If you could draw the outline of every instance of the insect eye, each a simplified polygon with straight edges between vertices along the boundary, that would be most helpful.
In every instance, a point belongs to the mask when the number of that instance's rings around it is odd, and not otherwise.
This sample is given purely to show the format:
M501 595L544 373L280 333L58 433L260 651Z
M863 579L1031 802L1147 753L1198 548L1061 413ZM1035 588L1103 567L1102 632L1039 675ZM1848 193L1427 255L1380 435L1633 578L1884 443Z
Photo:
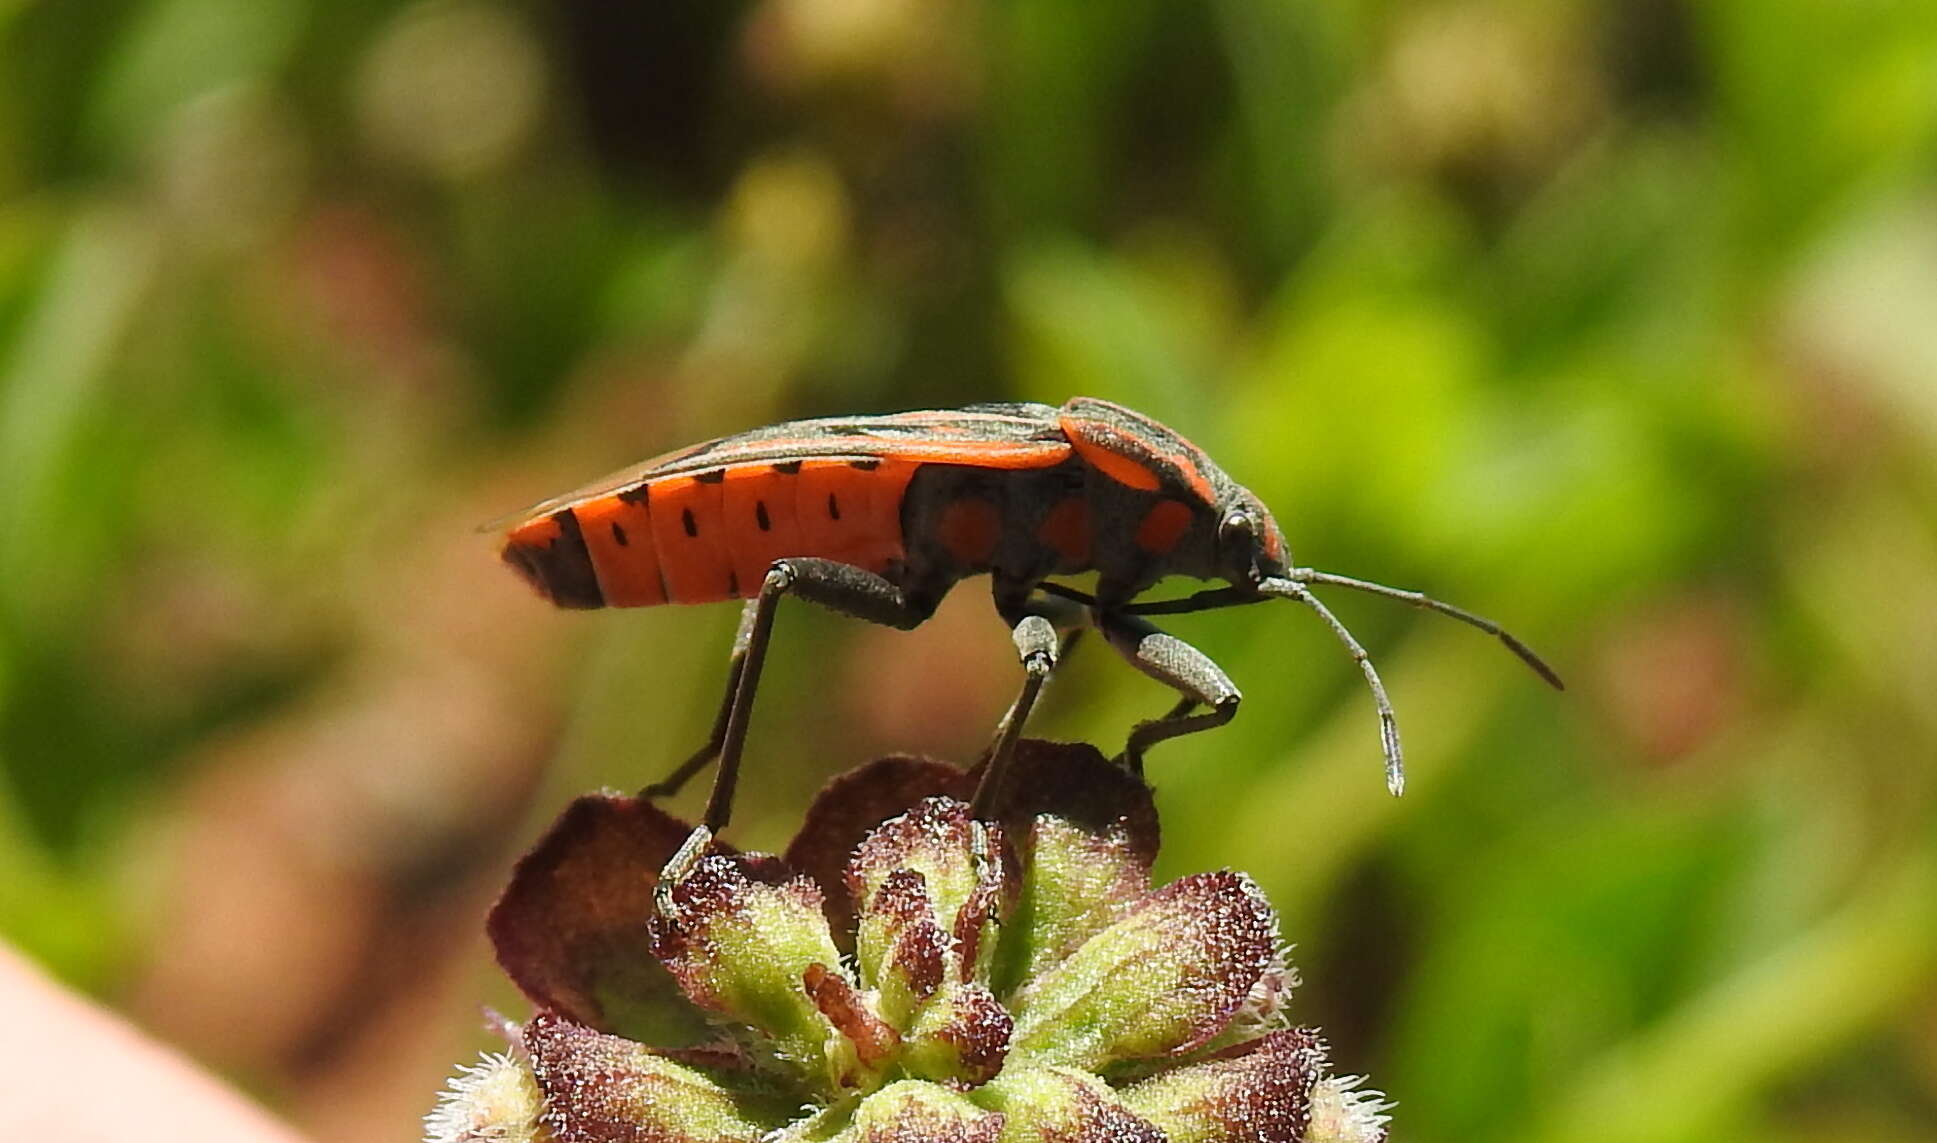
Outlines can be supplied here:
M1255 523L1247 513L1240 511L1227 515L1220 524L1220 531L1223 539L1228 543L1247 539L1255 533Z

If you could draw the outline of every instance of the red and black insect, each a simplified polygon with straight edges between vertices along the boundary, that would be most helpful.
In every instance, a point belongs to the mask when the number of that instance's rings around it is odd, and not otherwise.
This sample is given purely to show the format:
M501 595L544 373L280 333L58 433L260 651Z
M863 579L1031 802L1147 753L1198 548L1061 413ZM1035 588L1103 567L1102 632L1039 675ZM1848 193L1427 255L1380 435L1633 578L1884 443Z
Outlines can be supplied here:
M727 824L742 747L778 599L789 593L869 621L906 629L926 621L955 582L989 572L997 612L1010 627L1026 674L1021 692L999 727L974 807L986 811L1036 696L1071 638L1092 625L1133 665L1182 696L1167 714L1134 727L1122 757L1133 770L1156 742L1222 725L1236 715L1241 693L1207 655L1154 627L1147 618L1288 598L1314 609L1358 662L1376 701L1390 790L1403 787L1402 755L1391 705L1365 650L1308 588L1319 584L1375 593L1441 612L1495 635L1557 689L1559 677L1522 643L1488 620L1416 593L1291 565L1280 530L1261 502L1180 435L1132 410L1099 399L1075 398L1060 408L1037 404L981 404L958 410L788 422L678 450L528 510L506 531L503 558L551 602L571 609L746 599L730 662L726 693L707 744L646 794L668 795L716 757L721 764L703 821L715 833ZM1180 599L1136 603L1136 597L1168 574L1227 583ZM1049 577L1097 572L1094 592L1079 591Z

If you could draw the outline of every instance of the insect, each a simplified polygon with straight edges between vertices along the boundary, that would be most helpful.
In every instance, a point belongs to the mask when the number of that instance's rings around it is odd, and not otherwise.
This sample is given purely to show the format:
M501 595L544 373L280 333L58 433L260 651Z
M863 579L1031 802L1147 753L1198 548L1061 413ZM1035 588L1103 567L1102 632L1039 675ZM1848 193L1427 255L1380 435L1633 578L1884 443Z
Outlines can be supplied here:
M793 595L865 620L907 630L924 622L957 581L989 573L996 611L1009 627L1025 674L1020 693L999 725L972 807L980 817L999 790L1004 767L1044 683L1077 634L1092 626L1137 669L1176 690L1181 698L1168 713L1134 727L1121 757L1136 772L1155 743L1224 725L1238 712L1241 693L1210 657L1152 625L1149 618L1290 598L1314 610L1351 654L1373 694L1391 793L1403 790L1403 759L1392 704L1364 648L1309 588L1322 585L1373 593L1445 614L1494 635L1556 689L1562 681L1537 655L1495 623L1421 594L1290 564L1282 532L1258 498L1224 474L1202 451L1157 421L1105 400L1076 397L1062 406L981 403L957 410L792 421L680 449L529 509L505 531L502 557L550 602L569 609L746 600L730 657L726 690L708 741L645 796L668 796L715 758L720 765L703 820L712 834L727 825L751 710L779 599ZM1136 598L1167 574L1225 583L1182 598L1139 602ZM1052 577L1095 571L1095 589L1083 592Z

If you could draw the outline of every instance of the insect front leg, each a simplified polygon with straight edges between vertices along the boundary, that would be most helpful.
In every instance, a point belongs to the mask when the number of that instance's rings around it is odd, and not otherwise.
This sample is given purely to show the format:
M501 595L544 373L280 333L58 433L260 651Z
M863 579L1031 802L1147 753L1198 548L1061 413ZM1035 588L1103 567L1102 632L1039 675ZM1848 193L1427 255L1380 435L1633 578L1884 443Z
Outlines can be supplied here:
M1142 775L1144 752L1160 741L1225 725L1235 716L1242 696L1224 672L1204 653L1138 617L1115 611L1098 612L1096 622L1108 642L1140 671L1180 692L1181 701L1164 716L1138 724L1129 736L1121 759L1134 774ZM1199 704L1211 708L1200 715L1191 713Z

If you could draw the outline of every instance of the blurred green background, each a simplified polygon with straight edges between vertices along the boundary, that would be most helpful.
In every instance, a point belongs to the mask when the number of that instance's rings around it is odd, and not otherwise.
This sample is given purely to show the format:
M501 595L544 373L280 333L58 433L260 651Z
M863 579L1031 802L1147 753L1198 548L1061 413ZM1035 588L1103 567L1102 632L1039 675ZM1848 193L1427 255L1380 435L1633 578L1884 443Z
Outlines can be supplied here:
M1280 908L1306 982L1292 1009L1398 1101L1398 1137L1418 1141L1937 1140L1937 7L1924 0L1629 0L1282 3L1269 0L681 0L503 5L474 0L11 0L0 4L0 936L254 1091L323 1141L408 1141L448 1066L481 1045L479 998L523 1012L487 962L478 922L512 857L573 792L638 785L695 746L712 716L735 607L553 613L502 570L480 522L662 449L786 417L1089 394L1126 402L1188 433L1272 505L1300 561L1429 591L1505 621L1554 660L1573 687L1556 696L1475 632L1369 598L1334 601L1382 663L1406 733L1414 782L1400 801L1384 795L1369 700L1323 626L1294 607L1175 619L1247 692L1236 723L1153 754L1171 874L1229 864L1256 874ZM1018 681L1004 634L974 582L918 633L877 632L800 606L783 612L751 743L737 841L774 848L824 776L890 749L972 758ZM1109 747L1170 698L1094 645L1069 664L1036 729Z

